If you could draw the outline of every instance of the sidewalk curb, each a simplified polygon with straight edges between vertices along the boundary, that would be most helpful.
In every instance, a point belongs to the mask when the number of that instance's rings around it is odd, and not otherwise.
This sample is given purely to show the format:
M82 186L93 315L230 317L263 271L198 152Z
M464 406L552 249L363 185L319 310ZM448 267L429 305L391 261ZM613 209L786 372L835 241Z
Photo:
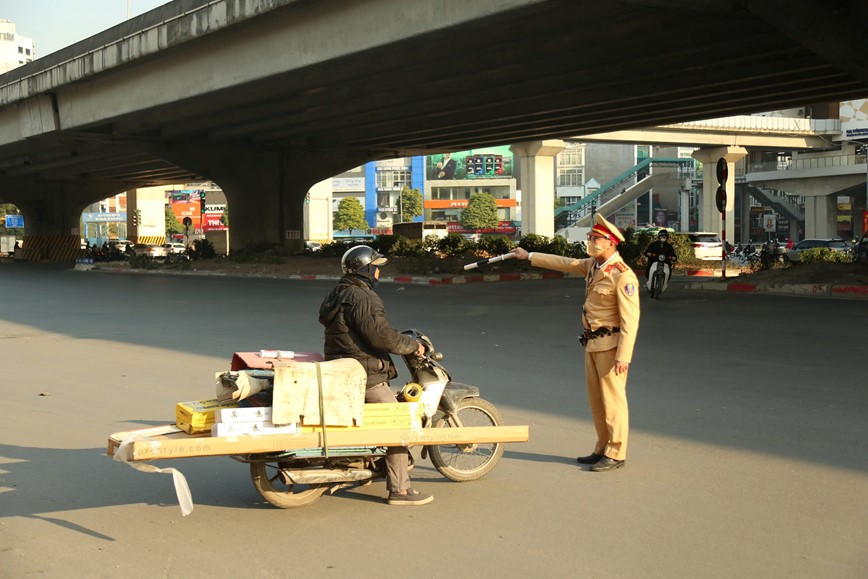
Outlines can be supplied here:
M690 290L722 291L748 293L768 293L780 295L788 295L822 297L836 297L851 299L868 299L868 286L864 285L799 284L754 284L739 282L715 281L703 281L695 282L691 281L684 284L684 288Z
M718 279L706 274L707 280L679 282L676 278L672 280L678 287L689 290L738 292L743 293L769 293L773 294L851 299L868 299L868 285L792 284L756 284ZM423 276L398 275L382 277L380 282L415 285L461 285L475 283L484 283L549 279L581 278L581 276L553 271L530 271L490 274ZM242 277L312 281L338 281L342 276L330 274L267 274L202 271L191 270L185 271L174 271L135 269L123 267L97 267L91 271L124 272L164 275L190 275L232 277ZM686 273L691 277L702 277L704 270L693 270ZM720 276L720 270L716 270L716 274Z

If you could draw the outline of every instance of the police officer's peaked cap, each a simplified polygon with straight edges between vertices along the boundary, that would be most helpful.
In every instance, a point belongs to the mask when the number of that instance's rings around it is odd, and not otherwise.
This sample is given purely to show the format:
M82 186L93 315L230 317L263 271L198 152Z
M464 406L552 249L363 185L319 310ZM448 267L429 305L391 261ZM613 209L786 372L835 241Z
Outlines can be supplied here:
M592 228L593 233L606 237L617 245L617 244L625 241L625 238L618 228L608 221L599 213L594 213L594 224Z

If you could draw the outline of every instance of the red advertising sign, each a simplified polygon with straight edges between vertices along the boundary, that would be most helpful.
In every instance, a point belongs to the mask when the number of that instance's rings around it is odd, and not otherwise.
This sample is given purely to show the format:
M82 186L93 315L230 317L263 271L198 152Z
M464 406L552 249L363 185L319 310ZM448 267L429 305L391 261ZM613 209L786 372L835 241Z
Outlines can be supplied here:
M508 235L515 235L517 230L512 221L501 221L496 228L490 229L482 229L478 230L466 229L458 222L448 222L447 226L449 233L494 233Z
M203 231L215 231L226 230L227 228L222 222L223 212L207 212L203 215L204 221Z

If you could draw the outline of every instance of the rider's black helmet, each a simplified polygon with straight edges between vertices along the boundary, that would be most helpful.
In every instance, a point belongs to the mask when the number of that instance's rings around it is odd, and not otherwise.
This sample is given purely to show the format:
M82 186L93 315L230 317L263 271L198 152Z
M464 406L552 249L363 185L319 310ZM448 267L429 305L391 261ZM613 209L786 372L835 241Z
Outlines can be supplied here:
M663 238L669 239L668 238L669 234L668 233L665 229L664 230L660 230L658 233L658 238L662 239Z
M369 246L363 245L359 245L353 247L346 251L342 258L341 263L342 270L344 274L358 273L364 268L369 265L380 266L387 263L387 259Z

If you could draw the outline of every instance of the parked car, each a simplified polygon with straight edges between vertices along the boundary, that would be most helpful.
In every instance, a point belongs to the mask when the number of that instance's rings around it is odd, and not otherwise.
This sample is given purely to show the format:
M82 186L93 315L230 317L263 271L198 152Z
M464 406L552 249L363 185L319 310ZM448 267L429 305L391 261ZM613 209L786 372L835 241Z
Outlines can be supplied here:
M153 258L164 258L167 256L168 252L166 248L162 246L153 244L136 244L132 246L134 252L137 257L142 256Z
M124 253L134 245L131 241L124 239L117 239L115 240L109 240L107 243L110 251L116 248L117 252Z
M695 258L702 260L722 260L722 241L717 233L711 232L691 232L687 233Z
M868 261L868 231L862 237L855 245L853 250L854 252L854 261Z
M318 242L312 241L305 241L305 252L316 252L321 250L322 244Z
M824 248L828 248L834 251L841 251L848 252L852 251L852 244L842 239L805 239L794 245L786 254L789 261L797 264L800 260L800 254L804 251L811 249Z
M181 243L167 243L162 245L163 248L166 249L167 253L182 254L186 252L186 247Z

